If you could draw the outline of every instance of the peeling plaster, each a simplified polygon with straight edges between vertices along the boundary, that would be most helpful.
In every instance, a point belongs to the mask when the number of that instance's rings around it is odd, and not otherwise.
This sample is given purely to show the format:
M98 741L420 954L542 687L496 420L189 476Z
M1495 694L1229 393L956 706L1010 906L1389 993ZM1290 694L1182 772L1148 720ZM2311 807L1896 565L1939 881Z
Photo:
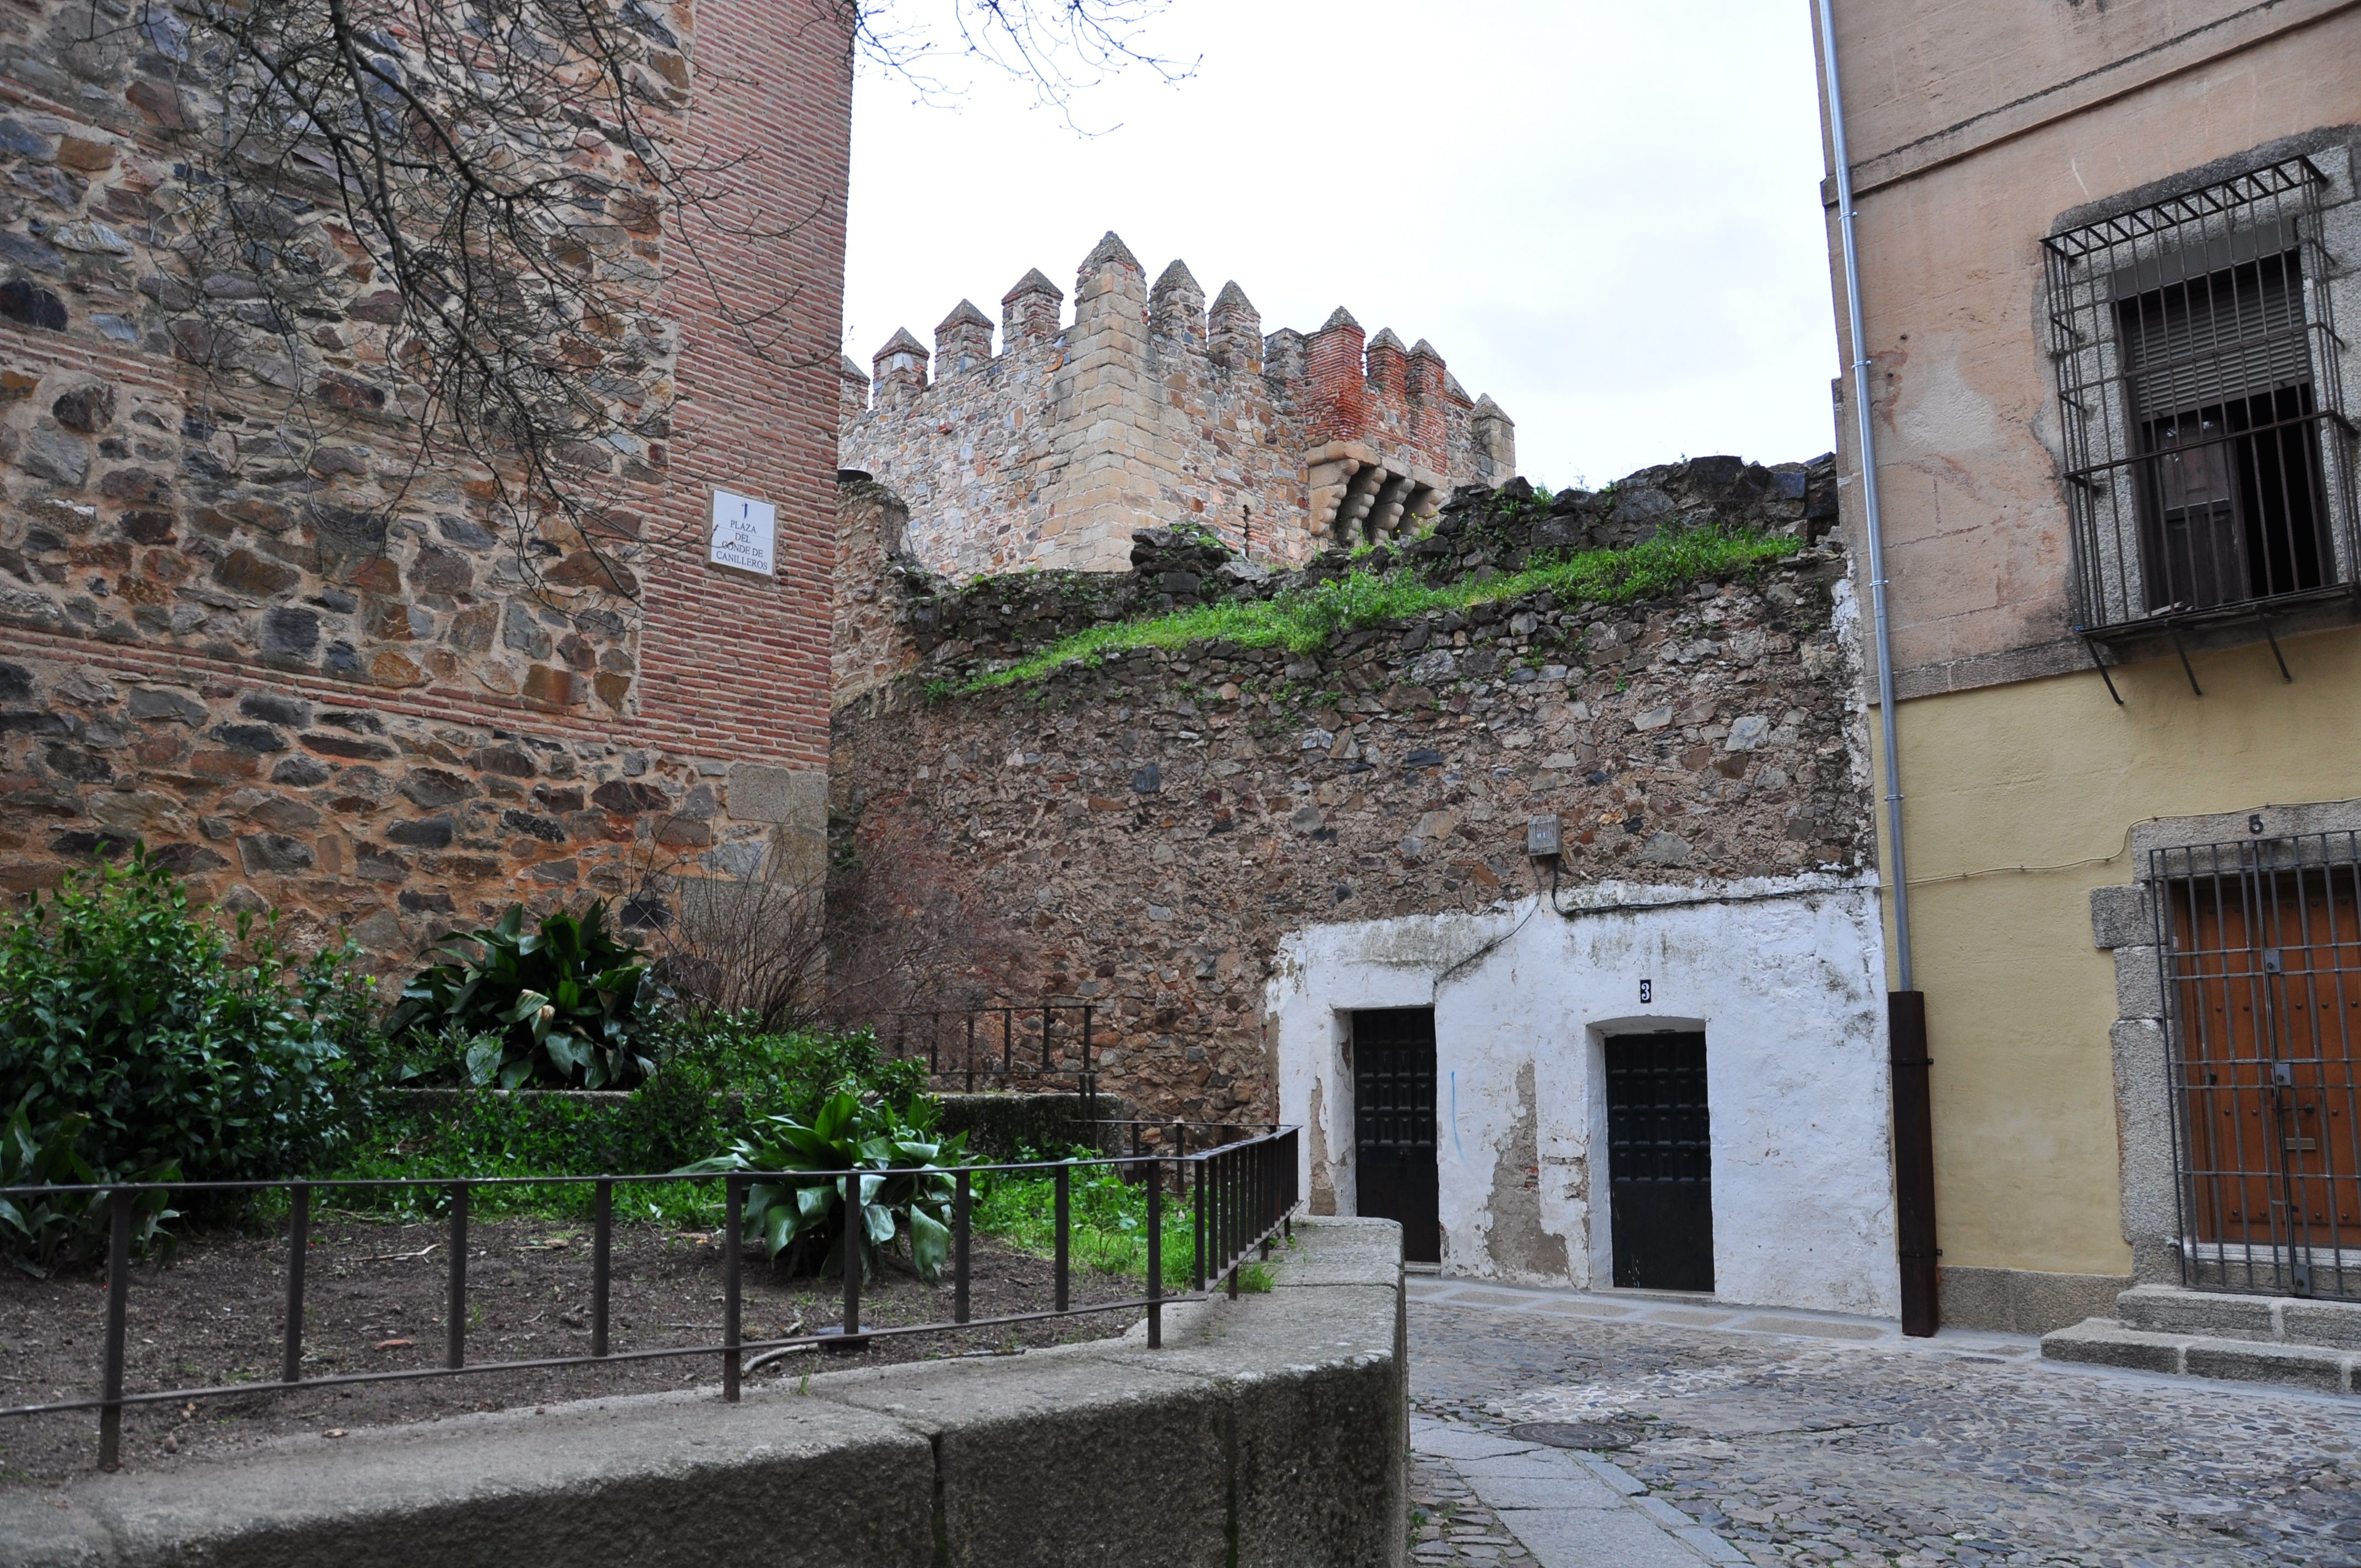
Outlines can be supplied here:
M1310 1151L1309 1206L1311 1214L1331 1217L1338 1212L1334 1176L1330 1166L1323 1104L1326 1085L1323 1080L1314 1079L1311 1091L1311 1109L1304 1122L1309 1133Z
M1519 1282L1550 1282L1565 1280L1571 1274L1565 1239L1543 1228L1540 1193L1543 1171L1537 1146L1533 1063L1528 1060L1519 1066L1516 1080L1516 1113L1508 1135L1498 1148L1494 1168L1488 1244L1488 1255L1502 1278Z

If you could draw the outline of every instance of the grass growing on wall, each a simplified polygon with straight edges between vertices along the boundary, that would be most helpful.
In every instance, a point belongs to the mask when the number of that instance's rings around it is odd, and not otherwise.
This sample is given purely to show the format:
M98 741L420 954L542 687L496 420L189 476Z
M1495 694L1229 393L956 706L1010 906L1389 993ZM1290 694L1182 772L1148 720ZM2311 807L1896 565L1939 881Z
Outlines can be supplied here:
M1431 587L1404 567L1381 575L1357 567L1344 577L1256 602L1229 602L1181 609L1153 618L1088 629L1052 644L1006 667L941 687L941 695L961 695L1041 679L1061 666L1141 647L1180 648L1194 642L1223 641L1243 647L1311 652L1352 631L1443 609L1455 609L1548 591L1561 603L1616 604L1653 598L1697 580L1751 569L1793 554L1798 546L1793 538L1754 531L1709 528L1673 533L1622 549L1593 549L1539 562L1515 573Z

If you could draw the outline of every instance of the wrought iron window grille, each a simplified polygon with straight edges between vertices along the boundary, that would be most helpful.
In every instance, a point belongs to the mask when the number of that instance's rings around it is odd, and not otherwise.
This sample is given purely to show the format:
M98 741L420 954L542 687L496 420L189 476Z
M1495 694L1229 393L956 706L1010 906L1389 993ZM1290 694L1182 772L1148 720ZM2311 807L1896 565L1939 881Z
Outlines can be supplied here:
M2316 602L2353 598L2361 576L2356 522L2354 426L2345 412L2322 215L2328 180L2309 158L2294 157L2044 239L2048 323L2061 418L2078 632L2103 673L2102 652L2164 637L2186 658L2187 633L2221 625L2255 628L2278 646L2274 626Z
M2158 850L2149 856L2166 1030L2182 1282L2190 1288L2361 1300L2361 834L2345 831Z

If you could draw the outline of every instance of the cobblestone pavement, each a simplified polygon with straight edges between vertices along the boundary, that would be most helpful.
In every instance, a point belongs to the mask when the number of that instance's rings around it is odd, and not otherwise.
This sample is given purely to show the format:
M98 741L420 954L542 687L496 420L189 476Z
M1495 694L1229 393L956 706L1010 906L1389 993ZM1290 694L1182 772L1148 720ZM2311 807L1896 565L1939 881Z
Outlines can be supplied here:
M1557 1442L1595 1449L1649 1491L1632 1502L1664 1521L1698 1525L1690 1561L1905 1568L1953 1563L2361 1568L2361 1400L2041 1363L2027 1341L1971 1335L1910 1343L1852 1320L1781 1317L1804 1333L1735 1332L1731 1314L1654 1310L1648 1321L1575 1316L1598 1297L1454 1288L1422 1281L1409 1309L1413 1410L1425 1419L1531 1439L1541 1422ZM1418 1562L1616 1565L1631 1558L1554 1548L1522 1522L1543 1520L1495 1489L1508 1517L1483 1508L1466 1479L1480 1471L1429 1453L1413 1472L1413 1496L1434 1500L1413 1552Z
M1499 1568L1534 1568L1535 1559L1501 1524L1497 1514L1477 1499L1471 1487L1446 1461L1416 1455L1411 1465L1410 1490L1413 1562L1420 1564L1490 1564Z

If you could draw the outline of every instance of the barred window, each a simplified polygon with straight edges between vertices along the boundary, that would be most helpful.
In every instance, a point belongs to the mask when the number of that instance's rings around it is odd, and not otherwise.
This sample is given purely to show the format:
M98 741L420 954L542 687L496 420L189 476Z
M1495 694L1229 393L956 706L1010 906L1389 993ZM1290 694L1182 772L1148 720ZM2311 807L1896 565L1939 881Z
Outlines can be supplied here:
M2344 413L2320 223L2324 176L2301 156L2045 239L2052 348L2063 422L2080 632L2093 641L2190 623L2254 618L2313 598L2345 595L2356 579L2351 426Z

